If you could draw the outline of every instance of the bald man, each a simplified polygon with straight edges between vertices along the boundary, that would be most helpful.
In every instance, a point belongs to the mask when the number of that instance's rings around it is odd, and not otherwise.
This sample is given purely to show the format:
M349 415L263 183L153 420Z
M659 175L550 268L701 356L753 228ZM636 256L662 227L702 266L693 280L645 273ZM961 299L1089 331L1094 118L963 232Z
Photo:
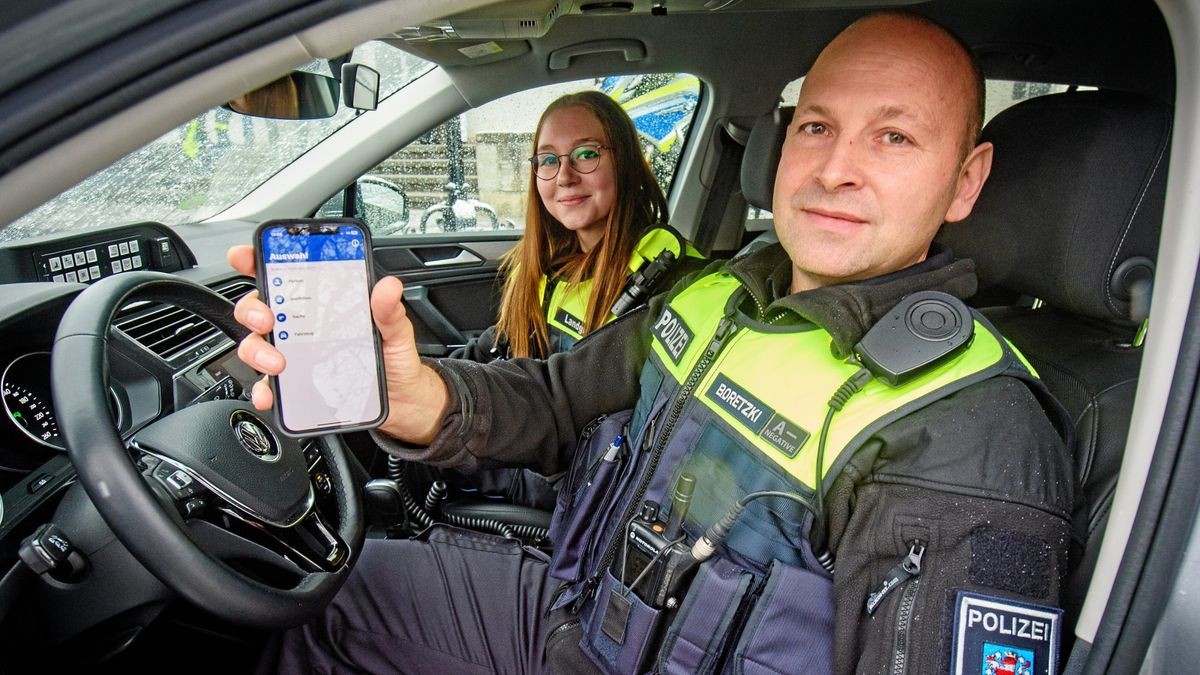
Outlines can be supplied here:
M372 311L385 343L390 415L376 439L400 458L469 470L501 463L530 466L546 474L568 470L553 528L555 551L550 559L513 541L438 525L413 540L369 540L348 582L321 619L279 636L264 668L326 672L707 672L731 666L757 672L963 672L1009 661L1056 673L1060 613L1056 608L1069 537L1072 481L1069 455L1037 398L1041 385L1002 338L957 301L975 292L974 266L931 243L941 223L966 218L989 174L993 147L978 143L983 103L981 74L968 49L944 29L917 15L887 11L855 22L825 48L805 79L781 154L772 207L781 244L704 270L639 311L548 361L519 360L495 366L419 359L397 279L383 279L373 292ZM867 331L921 297L920 314L935 333L956 322L974 325L974 340L956 343L942 335L947 353L925 371L897 374L856 359ZM254 332L238 349L242 358L270 376L285 368L282 356L262 338L273 326L263 303L249 297L237 304L237 318ZM671 496L682 475L695 487L686 516ZM252 274L250 250L231 250L231 265ZM261 409L272 405L269 388L257 386L253 398Z

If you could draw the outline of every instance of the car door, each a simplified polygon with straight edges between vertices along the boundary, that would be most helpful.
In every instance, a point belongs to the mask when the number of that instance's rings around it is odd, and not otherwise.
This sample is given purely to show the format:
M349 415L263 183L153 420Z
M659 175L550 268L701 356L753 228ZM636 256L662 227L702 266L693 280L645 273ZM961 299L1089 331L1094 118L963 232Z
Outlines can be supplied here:
M415 237L379 237L373 246L379 273L398 276L405 284L404 294L420 353L427 356L446 356L494 323L498 314L501 284L500 265L503 257L518 241L521 233L511 229L498 232L455 232Z
M496 321L503 279L501 263L523 234L526 207L531 194L529 161L537 122L546 106L562 94L589 89L604 91L622 103L637 126L645 155L664 190L668 193L700 93L700 81L692 75L659 73L577 81L519 92L463 113L432 129L372 168L318 210L317 216L350 216L362 219L372 229L378 273L398 276L405 284L405 295L422 355L447 356Z

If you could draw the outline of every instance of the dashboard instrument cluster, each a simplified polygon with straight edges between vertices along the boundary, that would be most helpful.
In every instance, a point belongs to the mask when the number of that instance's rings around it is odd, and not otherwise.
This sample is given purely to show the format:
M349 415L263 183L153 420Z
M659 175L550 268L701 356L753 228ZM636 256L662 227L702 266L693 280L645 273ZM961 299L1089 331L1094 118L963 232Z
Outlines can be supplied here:
M0 378L5 416L13 433L2 434L7 441L0 445L0 468L8 471L23 472L32 470L47 460L52 452L64 450L53 409L50 385L50 352L31 352L17 356L5 365Z
M66 447L60 434L53 406L50 378L51 353L47 351L35 351L21 354L9 360L0 373L0 389L3 395L4 414L13 433L0 434L5 441L0 444L0 469L12 472L28 472L44 462L54 453L65 451ZM117 428L121 428L125 415L125 408L115 386L110 386L108 394L110 410Z

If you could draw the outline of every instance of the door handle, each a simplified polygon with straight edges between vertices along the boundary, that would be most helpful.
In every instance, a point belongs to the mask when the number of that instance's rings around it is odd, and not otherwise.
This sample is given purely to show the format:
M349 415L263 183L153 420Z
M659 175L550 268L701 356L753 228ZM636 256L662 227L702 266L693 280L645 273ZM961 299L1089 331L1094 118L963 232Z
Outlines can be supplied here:
M428 290L425 286L413 286L404 288L404 301L415 316L430 329L441 345L418 345L419 349L423 347L430 348L466 344L467 340L462 334L434 304L429 297ZM448 349L441 349L439 356L448 353Z
M482 262L482 258L464 249L460 249L456 255L451 257L446 258L432 259L423 261L423 267L439 267L455 265L459 265L474 264Z

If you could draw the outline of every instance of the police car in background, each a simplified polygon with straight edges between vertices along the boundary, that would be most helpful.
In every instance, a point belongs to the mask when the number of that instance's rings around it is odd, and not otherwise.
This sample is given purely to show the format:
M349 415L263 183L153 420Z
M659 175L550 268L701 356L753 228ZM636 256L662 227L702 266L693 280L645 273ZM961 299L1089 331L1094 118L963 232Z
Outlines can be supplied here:
M255 375L235 358L227 308L196 289L199 284L233 300L253 287L226 266L223 253L267 219L317 215L359 217L377 229L375 257L381 271L403 278L423 353L445 355L495 317L498 261L520 236L529 136L545 102L570 88L601 87L629 104L670 198L673 225L713 257L734 256L770 225L739 179L743 165L773 161L755 143L754 125L786 101L822 46L851 20L882 4L874 0L700 0L342 1L53 0L0 6L0 374L6 418L0 430L0 672L251 670L269 628L297 623L325 606L363 537L404 533L406 504L367 492L347 469L356 460L376 479L393 471L361 434L333 437L294 448L298 465L197 481L178 458L207 456ZM1106 179L1133 172L1137 190L1113 235L1077 228L1058 239L1080 247L1048 268L1013 264L1023 237L946 235L976 257L986 287L973 301L1001 320L1060 318L1059 330L1029 332L1056 338L1041 373L1075 414L1083 531L1062 653L1074 672L1191 672L1200 661L1196 519L1200 460L1194 412L1200 352L1195 284L1200 252L1200 177L1200 3L1196 0L933 0L889 3L927 14L961 34L983 63L993 108L1095 88L1100 113L1160 109L1159 125L1089 126L1065 148L1005 169L1022 194L977 217L1056 228L1013 204L1069 204L1076 214L1118 192ZM297 71L340 99L349 63L379 72L378 102L277 119L239 113L224 103ZM465 227L423 232L406 225L444 197L451 174L466 198L483 200L516 228ZM1093 316L1056 301L1073 276L1096 267L1117 316ZM962 622L995 635L1040 640L1046 624L971 607ZM273 486L295 479L316 505L301 523L270 509ZM1025 653L1000 647L963 670L1018 673L1029 666ZM1128 378L1096 384L1114 372L1106 351L1120 354ZM1020 175L1040 176L1057 161L1058 178L1020 187ZM1132 167L1148 142L1151 159L1143 170ZM1006 180L995 176L987 189L1002 194ZM1146 249L1123 256L1132 237ZM1022 129L1043 129L1036 112ZM433 133L453 119L456 133Z

